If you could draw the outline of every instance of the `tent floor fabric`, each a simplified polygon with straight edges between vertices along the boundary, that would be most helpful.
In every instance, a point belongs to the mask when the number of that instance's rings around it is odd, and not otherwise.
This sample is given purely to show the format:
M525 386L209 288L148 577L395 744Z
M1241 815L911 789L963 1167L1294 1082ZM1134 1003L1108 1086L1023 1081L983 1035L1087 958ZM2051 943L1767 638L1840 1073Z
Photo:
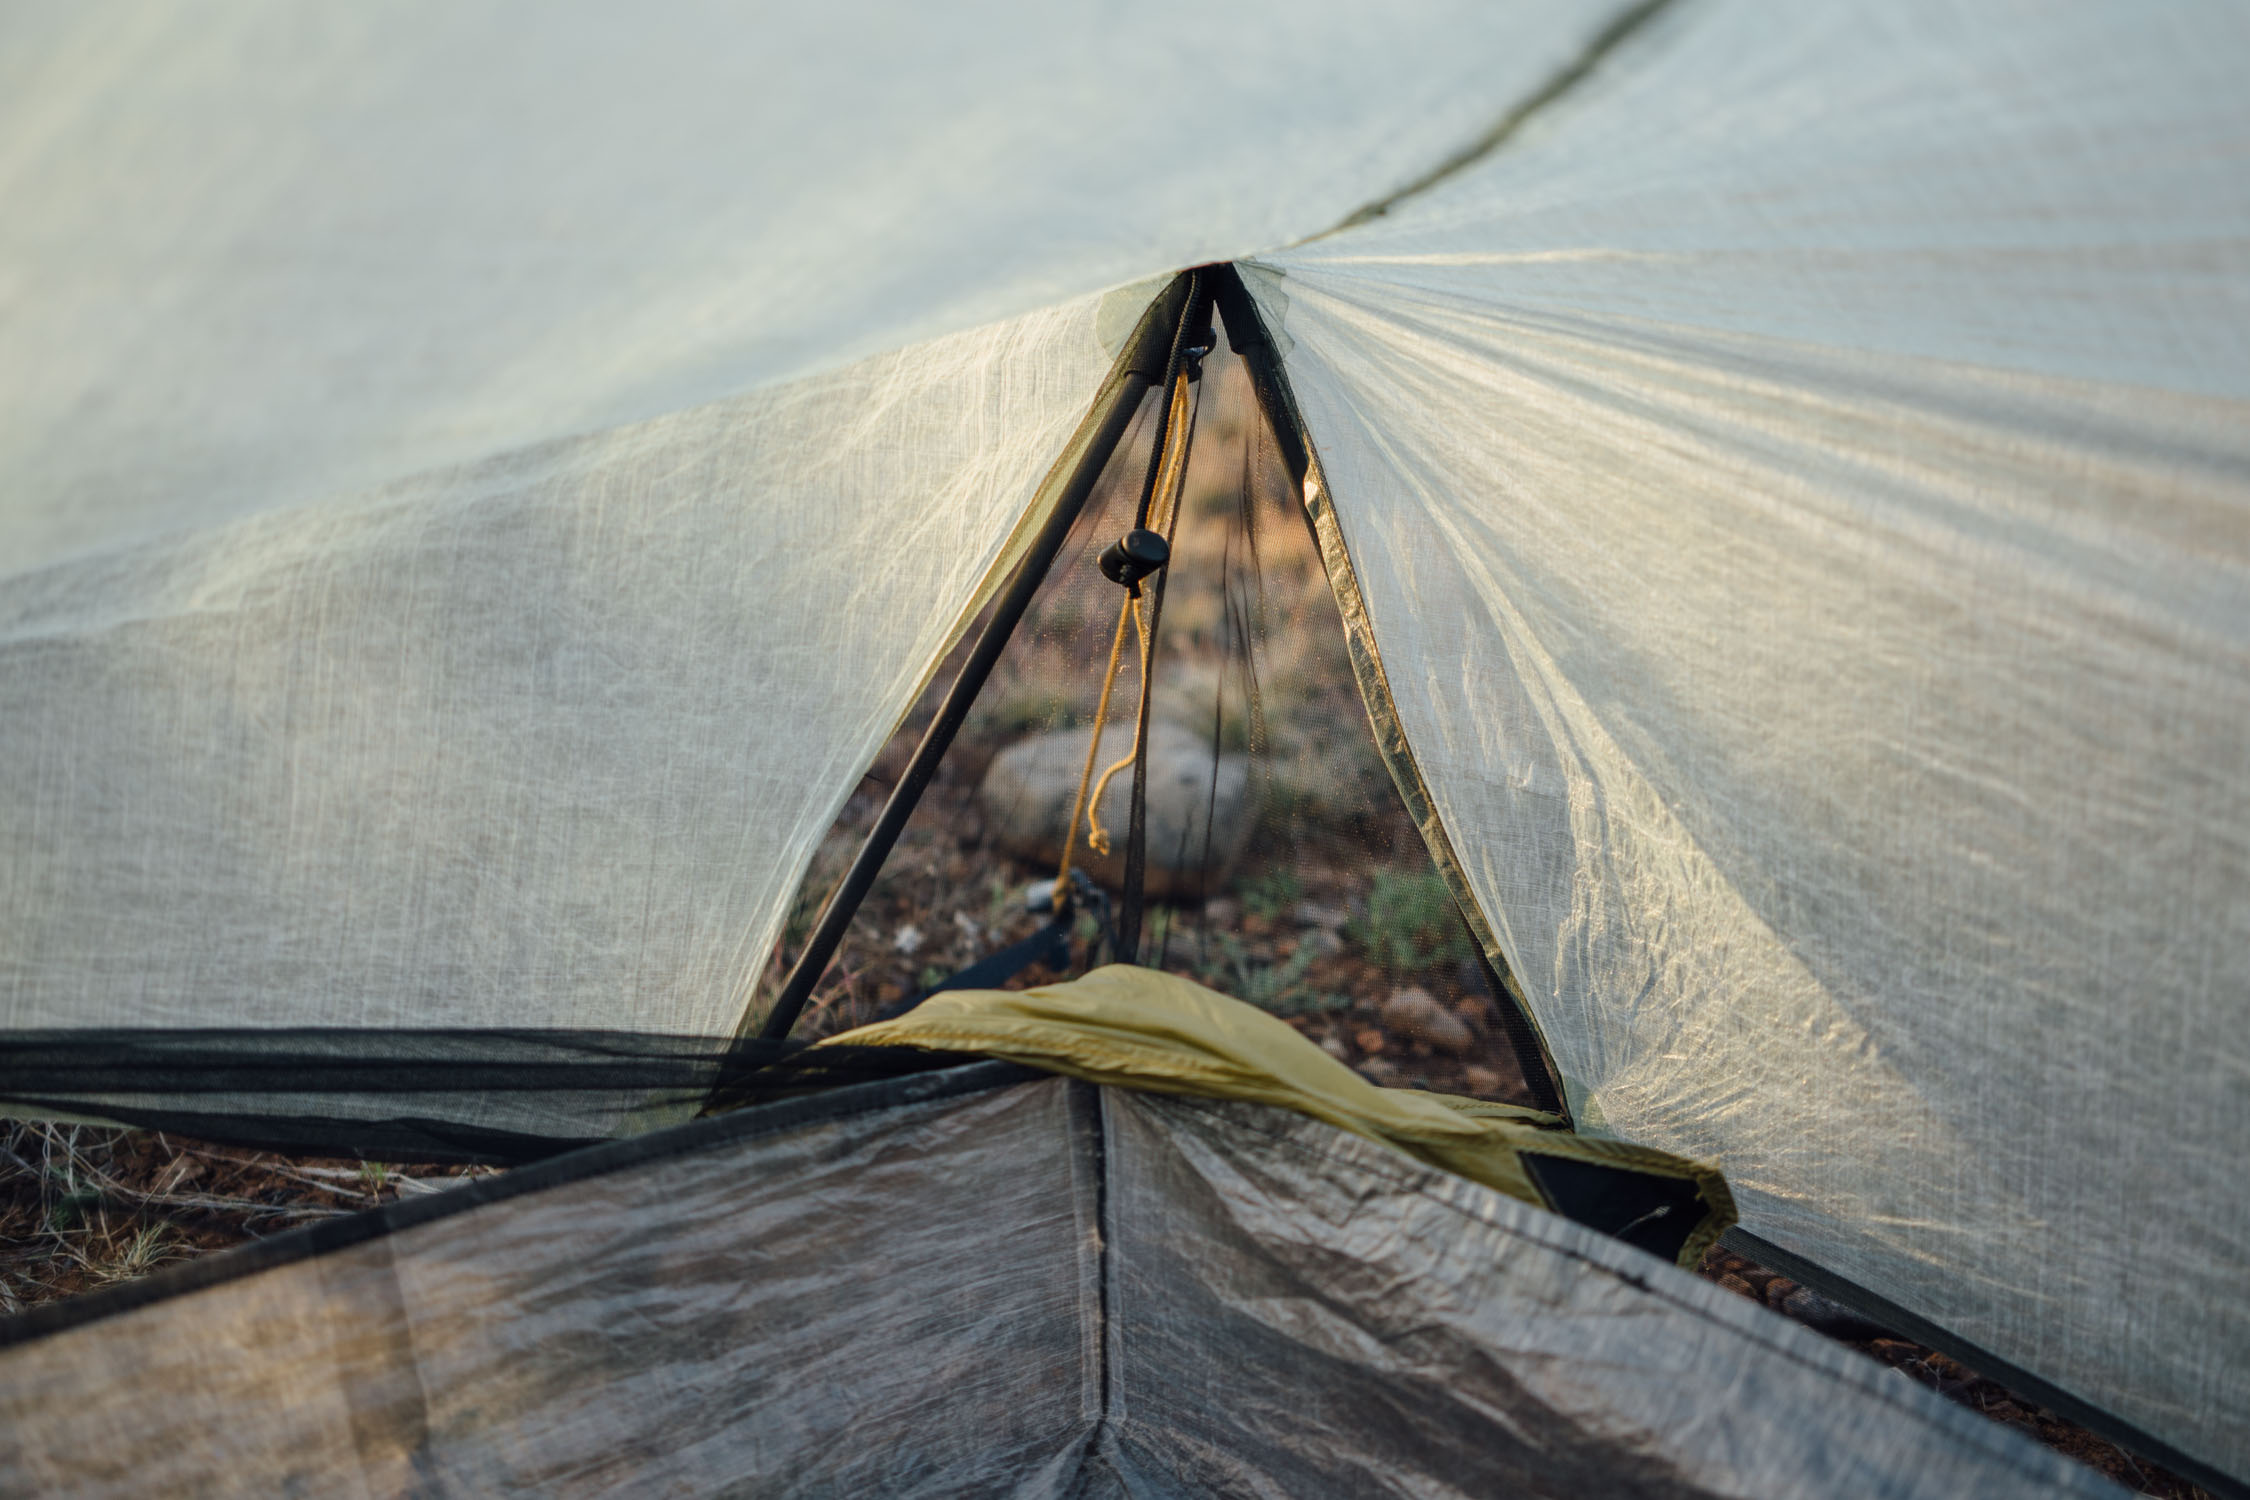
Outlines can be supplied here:
M1261 1105L1130 1093L987 1062L753 1109L544 1162L471 1187L264 1242L0 1327L0 1491L82 1493L692 1493L1130 1495L1204 1494L2003 1495L2117 1493L2096 1475L1658 1259L1319 1121Z

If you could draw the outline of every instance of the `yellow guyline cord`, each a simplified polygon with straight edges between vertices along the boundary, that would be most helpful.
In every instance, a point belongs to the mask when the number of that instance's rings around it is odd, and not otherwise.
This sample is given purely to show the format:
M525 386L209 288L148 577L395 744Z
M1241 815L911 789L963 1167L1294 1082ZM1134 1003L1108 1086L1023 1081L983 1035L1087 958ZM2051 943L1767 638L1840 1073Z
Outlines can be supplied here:
M1145 598L1129 590L1122 604L1095 715L1093 733L1066 832L1055 888L1058 903L1065 898L1080 818L1086 819L1088 844L1095 855L1107 855L1111 846L1107 831L1100 825L1098 805L1111 779L1136 761L1141 749L1138 715L1136 719L1134 744L1128 754L1104 770L1097 783L1093 776L1121 661L1127 623L1132 622L1139 639L1142 693L1149 691L1151 648ZM1168 545L1175 536L1195 408L1189 376L1183 370L1172 390L1167 442L1150 517L1150 528L1164 535Z

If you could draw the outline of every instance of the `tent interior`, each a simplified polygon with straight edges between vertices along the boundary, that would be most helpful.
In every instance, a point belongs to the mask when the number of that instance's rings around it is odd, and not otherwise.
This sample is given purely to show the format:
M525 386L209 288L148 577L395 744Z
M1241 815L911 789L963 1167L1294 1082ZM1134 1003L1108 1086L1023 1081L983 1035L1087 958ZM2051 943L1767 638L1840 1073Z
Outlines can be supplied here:
M130 0L77 12L9 8L0 53L0 1114L330 1158L507 1168L0 1317L0 1491L36 1493L2113 1494L2105 1477L1693 1273L1732 1252L2123 1447L2183 1493L2250 1494L2250 1054L2242 1035L2250 848L2250 19L2216 0L2166 9L1664 0L1298 8L1163 1L1092 19L991 0L943 18L875 0L800 17L574 6L188 19ZM10 1154L47 1208L104 1195Z

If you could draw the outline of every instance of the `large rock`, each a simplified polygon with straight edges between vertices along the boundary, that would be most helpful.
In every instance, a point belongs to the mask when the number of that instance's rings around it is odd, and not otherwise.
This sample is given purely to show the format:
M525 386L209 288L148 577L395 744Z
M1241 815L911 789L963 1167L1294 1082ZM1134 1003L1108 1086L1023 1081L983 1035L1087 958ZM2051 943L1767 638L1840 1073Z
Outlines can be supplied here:
M1213 757L1209 740L1161 720L1151 722L1148 751L1147 856L1144 887L1151 895L1172 899L1210 895L1224 889L1248 842L1252 820L1247 757L1235 753ZM978 796L988 831L1007 852L1040 866L1056 864L1092 733L1090 727L1041 735L1018 742L992 760ZM1121 886L1132 777L1130 767L1113 777L1100 806L1101 820L1111 837L1112 853L1106 857L1093 856L1081 825L1073 862L1113 892ZM1104 735L1096 773L1131 749L1130 723L1111 727Z
M1475 1038L1469 1026L1456 1015L1446 1009L1427 991L1418 987L1397 989L1382 1006L1380 1014L1384 1029L1402 1037L1426 1042L1436 1050L1455 1056L1464 1056L1474 1050Z

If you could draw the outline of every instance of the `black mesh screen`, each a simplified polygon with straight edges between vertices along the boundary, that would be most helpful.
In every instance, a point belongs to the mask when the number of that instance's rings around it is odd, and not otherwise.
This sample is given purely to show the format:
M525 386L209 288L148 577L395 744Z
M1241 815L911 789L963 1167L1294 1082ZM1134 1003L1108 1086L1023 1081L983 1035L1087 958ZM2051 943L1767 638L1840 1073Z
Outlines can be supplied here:
M1223 344L1206 361L1194 396L1194 434L1155 645L1149 743L1147 907L1134 957L1272 1011L1375 1080L1544 1105L1524 1076L1513 1008L1500 996L1377 751L1320 554L1242 363ZM797 1034L824 1037L897 1012L966 967L1039 931L1047 916L1026 906L1027 889L1052 877L1125 594L1098 569L1098 554L1132 527L1159 397L1152 391L820 985ZM760 1003L769 999L952 678L949 663L878 761L827 839L765 978ZM1072 863L1121 906L1127 771L1098 809L1112 852L1093 853L1081 820ZM1012 988L1053 981L1115 957L1100 907L1081 913L1069 949L1002 982ZM1097 764L1107 766L1131 750L1140 691L1136 644L1129 626Z

